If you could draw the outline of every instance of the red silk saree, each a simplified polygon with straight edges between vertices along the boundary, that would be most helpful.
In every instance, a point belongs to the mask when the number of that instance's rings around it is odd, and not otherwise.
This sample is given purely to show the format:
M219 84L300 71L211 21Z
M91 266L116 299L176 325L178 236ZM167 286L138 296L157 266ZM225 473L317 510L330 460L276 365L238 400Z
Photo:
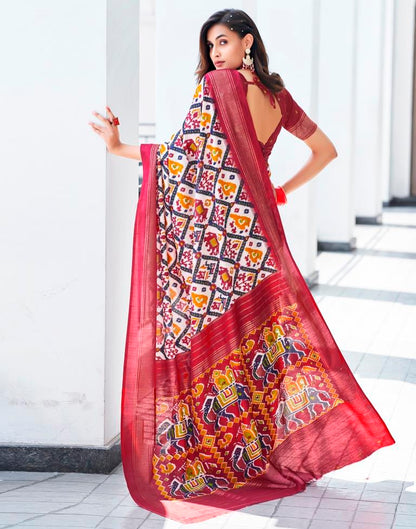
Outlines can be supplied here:
M331 334L288 248L266 163L251 118L240 73L230 69L208 72L198 85L182 128L165 143L141 145L143 180L135 221L131 286L122 393L121 446L124 473L131 496L143 508L183 523L197 522L257 503L301 492L309 482L330 471L365 458L379 448L395 443L387 428L355 380Z

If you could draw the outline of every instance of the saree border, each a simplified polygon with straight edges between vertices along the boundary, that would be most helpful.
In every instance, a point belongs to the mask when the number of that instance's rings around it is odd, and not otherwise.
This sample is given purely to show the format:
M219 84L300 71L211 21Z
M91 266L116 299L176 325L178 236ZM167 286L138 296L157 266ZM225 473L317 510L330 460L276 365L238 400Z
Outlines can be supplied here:
M143 166L143 179L136 212L133 243L129 316L127 327L121 405L122 410L120 435L123 467L129 492L135 500L139 496L145 506L154 509L154 488L152 466L154 443L153 434L149 437L148 432L155 429L154 366L156 319L156 236L157 231L156 214L156 157L158 144L142 144L140 148ZM140 402L140 416L137 412L137 402Z

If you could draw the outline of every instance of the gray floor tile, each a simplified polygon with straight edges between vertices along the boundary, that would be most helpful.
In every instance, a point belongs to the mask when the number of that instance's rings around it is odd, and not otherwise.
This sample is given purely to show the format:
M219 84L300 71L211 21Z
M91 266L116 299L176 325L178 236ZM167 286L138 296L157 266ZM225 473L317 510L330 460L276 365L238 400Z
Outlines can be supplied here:
M416 504L405 504L401 503L397 505L397 513L400 514L407 514L416 516Z
M351 525L351 523L347 521L339 521L329 520L313 519L309 527L309 529L350 529Z
M34 481L25 481L15 480L11 480L9 481L0 481L0 493L6 492L7 491L16 489L30 485L34 483Z
M311 519L313 516L316 509L315 507L294 506L290 506L280 505L277 510L274 516L279 517L289 518L294 516L297 518L302 518Z
M140 529L166 529L166 522L163 520L147 519L140 525ZM170 524L171 527L176 529L177 527L181 527L177 525L179 524Z
M371 524L378 524L391 525L393 521L394 517L394 513L388 513L361 511L357 511L354 516L353 521L356 522Z
M83 526L77 525L64 525L66 526L58 525L51 525L47 524L49 525L44 525L43 524L42 529L62 529L63 527L66 529L81 529L79 528ZM0 525L0 527L7 527L7 529L14 529L24 527L30 527L30 526L18 524L19 525L14 525L12 526L8 525L6 526ZM39 526L36 527L39 529ZM33 526L31 527L35 527L37 526Z
M52 514L48 514L24 522L20 524L22 527L33 526L43 528L48 525L55 525L65 527L69 525L90 528L95 528L99 522L103 519L103 516L85 515L86 514L80 515Z
M403 487L403 483L398 481L383 481L379 482L367 483L365 487L365 490L371 490L389 492L401 492Z
M302 496L304 497L299 497L299 495L294 495L292 496L286 497L281 500L281 506L296 507L303 507L316 508L319 504L322 498L318 497L308 497Z
M400 503L411 504L416 505L416 492L413 492L403 491L400 497L399 501Z
M106 517L100 524L96 526L99 529L136 529L139 527L144 527L142 524L143 520L136 519L132 518L116 517Z
M88 493L58 492L35 492L31 491L29 495L26 490L20 490L16 491L10 491L0 495L0 512L1 510L1 504L6 503L11 501L16 502L22 501L24 502L29 500L34 501L43 501L73 503L77 503L81 501L86 497Z
M322 498L319 507L325 509L338 509L342 510L355 511L357 507L358 501L349 499Z
M364 522L363 523L357 522L352 522L351 527L351 529L391 529L391 524L376 524Z
M364 490L361 499L365 501L373 501L393 503L397 503L400 497L400 493L396 492L389 492L369 490Z
M105 493L99 494L94 492L83 499L83 503L89 503L102 504L107 505L107 504L115 506L120 504L126 499L126 495L122 494L103 494ZM129 502L133 502L135 504L131 498L129 498Z
M62 481L48 480L33 484L26 488L25 487L25 492L34 493L56 492L61 491L79 493L77 492L88 493L94 490L95 488L97 492L101 484L92 482Z
M23 522L38 515L38 513L6 513L0 512L0 524L15 524Z
M0 504L0 517L2 513L33 513L40 514L49 513L61 509L69 507L73 504L69 503L61 502L48 502L50 501L37 502L31 501L29 496L28 501L16 502L11 501L5 502Z
M78 473L65 473L59 475L52 480L55 482L78 482L85 483L83 482L90 483L100 483L106 481L110 476L106 474L100 474Z
M84 503L80 503L75 505L64 507L66 508L61 509L60 513L65 514L83 515L85 514L90 515L94 515L105 516L109 514L113 511L114 507L110 504L104 504Z
M240 509L236 512L242 513L257 514L264 516L268 516L272 515L279 505L282 505L281 500L272 500L274 501L265 502L248 506L244 508Z
M316 520L339 521L345 522L353 520L354 514L354 510L330 509L326 509L320 507L315 511L314 518Z
M144 519L149 515L149 511L146 510L138 506L127 506L119 505L112 510L112 516L117 517L129 518L140 519Z
M375 512L375 513L379 512L384 513L396 513L397 504L393 503L386 503L371 501L358 501L357 511Z
M48 478L60 475L56 472L34 472L12 471L0 471L0 480L8 480L6 481L16 480L20 481L25 480L32 481L50 479Z
M410 527L413 529L416 527L416 516L405 514L397 514L395 520L395 525L399 525L405 527Z

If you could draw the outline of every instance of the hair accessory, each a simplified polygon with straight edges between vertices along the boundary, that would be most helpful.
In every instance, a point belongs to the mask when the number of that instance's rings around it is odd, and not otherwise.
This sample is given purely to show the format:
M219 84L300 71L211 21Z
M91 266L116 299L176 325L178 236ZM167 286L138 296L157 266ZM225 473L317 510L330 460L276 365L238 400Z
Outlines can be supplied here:
M255 72L254 63L253 59L250 55L250 49L248 46L245 51L246 55L243 59L242 58L243 64L242 68L245 69Z

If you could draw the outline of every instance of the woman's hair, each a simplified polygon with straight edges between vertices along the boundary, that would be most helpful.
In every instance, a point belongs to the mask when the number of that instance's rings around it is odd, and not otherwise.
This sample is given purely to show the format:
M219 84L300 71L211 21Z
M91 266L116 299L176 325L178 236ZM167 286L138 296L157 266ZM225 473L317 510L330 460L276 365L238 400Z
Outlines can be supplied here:
M257 75L262 83L271 90L276 93L281 91L285 86L283 81L278 73L270 73L268 67L268 57L262 39L255 23L244 11L235 9L226 9L213 13L202 26L200 33L199 46L199 62L195 73L198 84L204 75L210 71L216 69L210 57L207 42L207 34L209 29L216 24L223 24L233 31L242 39L246 34L250 33L254 38L250 53L251 56L254 60L254 65Z

